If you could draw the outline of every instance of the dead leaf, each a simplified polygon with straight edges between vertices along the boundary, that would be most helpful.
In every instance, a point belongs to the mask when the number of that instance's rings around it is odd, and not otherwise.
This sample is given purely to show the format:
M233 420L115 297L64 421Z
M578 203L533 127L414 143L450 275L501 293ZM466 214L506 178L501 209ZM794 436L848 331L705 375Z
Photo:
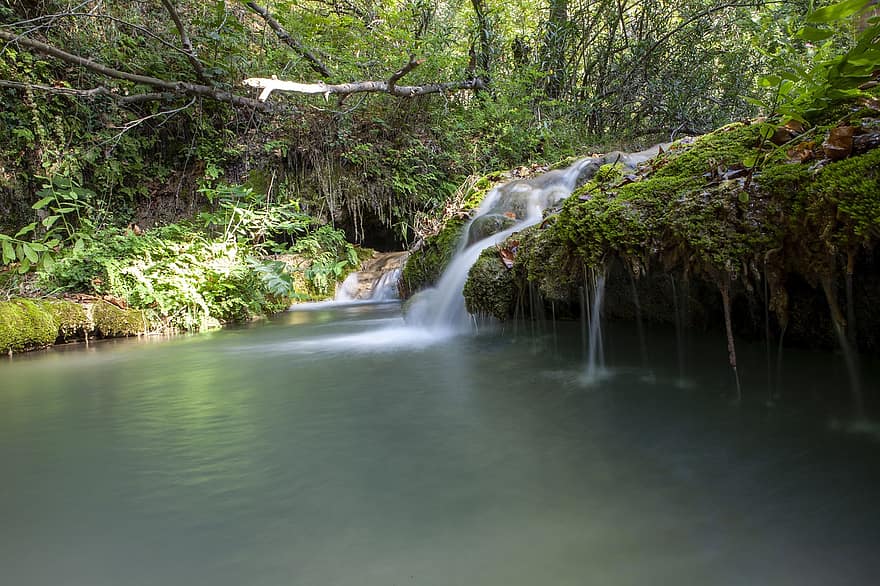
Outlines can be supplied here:
M799 144L787 150L786 153L789 160L793 162L803 163L815 159L815 154L814 150L816 142L808 141Z
M853 139L856 129L852 126L839 126L830 130L828 138L822 145L825 155L829 159L833 161L843 160L852 154L853 144Z
M779 146L780 146L789 142L804 132L804 128L803 124L795 120L790 120L784 125L777 128L771 138L771 142Z
M500 259L507 269L511 269L513 268L516 256L518 250L519 242L515 240L508 242L507 246L502 247L498 247Z

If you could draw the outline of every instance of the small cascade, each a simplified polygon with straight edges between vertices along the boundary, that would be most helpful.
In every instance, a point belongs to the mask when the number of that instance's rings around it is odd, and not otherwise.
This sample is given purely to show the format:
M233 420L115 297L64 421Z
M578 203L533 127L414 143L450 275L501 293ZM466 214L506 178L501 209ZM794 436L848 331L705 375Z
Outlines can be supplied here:
M830 277L826 275L821 280L822 285L832 318L833 328L838 340L848 373L855 417L859 419L864 419L864 402L861 389L861 381L856 352L850 344L846 331L846 323L838 305L833 284Z
M647 346L643 321L642 316L642 310L636 281L632 271L628 270L629 278L633 296L633 301L635 309L635 313L642 364L646 371L646 381L654 381L654 375L649 369L649 364Z
M342 303L364 301L374 302L391 301L399 299L398 284L407 253L403 252L393 252L391 253L378 253L372 258L364 262L360 271L349 274L343 282L338 287L334 301Z
M671 287L674 315L677 350L678 372L678 385L683 387L686 383L686 351L684 337L684 331L687 325L685 310L685 300L679 298L679 294L675 278L671 273L669 276ZM687 294L687 288L680 294L683 296Z
M413 299L407 313L407 322L416 327L441 333L461 333L473 330L473 321L466 310L463 291L470 269L485 249L503 242L510 235L540 222L546 209L557 204L570 195L578 184L588 179L605 163L619 163L633 169L640 163L655 156L659 150L658 146L638 153L628 154L618 152L582 159L566 169L554 170L529 179L518 179L495 187L489 192L474 216L466 226L454 256L434 287L418 293Z
M588 334L587 341L587 366L585 376L585 383L591 384L605 377L607 373L605 366L604 348L602 335L601 320L605 289L605 271L593 269L589 271L587 287L585 288L586 328Z

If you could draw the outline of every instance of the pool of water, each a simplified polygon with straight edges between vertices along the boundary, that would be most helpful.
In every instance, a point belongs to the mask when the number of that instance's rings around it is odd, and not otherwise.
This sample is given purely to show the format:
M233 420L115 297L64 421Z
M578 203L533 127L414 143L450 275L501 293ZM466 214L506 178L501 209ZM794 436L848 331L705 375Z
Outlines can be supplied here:
M606 328L606 368L601 377L586 377L578 324L522 324L469 337L439 336L404 327L397 304L322 308L287 313L268 324L150 343L107 343L18 357L0 362L0 583L14 585L116 586L121 585L421 585L452 586L707 584L827 585L875 583L880 571L880 446L869 424L847 424L845 366L838 355L788 352L780 372L758 344L739 348L745 401L735 405L723 337L691 340L681 361L674 332L652 332L644 342L628 326ZM866 393L876 386L876 373L863 364Z

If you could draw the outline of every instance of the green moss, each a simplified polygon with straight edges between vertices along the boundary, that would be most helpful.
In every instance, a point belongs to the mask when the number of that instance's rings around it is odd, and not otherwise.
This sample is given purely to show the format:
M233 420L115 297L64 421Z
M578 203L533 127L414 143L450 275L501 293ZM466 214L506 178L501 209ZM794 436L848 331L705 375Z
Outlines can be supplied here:
M0 303L0 351L6 352L11 351L15 352L49 346L56 340L57 330L53 317L33 301L24 299L18 299Z
M500 319L505 319L513 315L514 303L514 281L511 271L506 268L500 259L497 248L489 247L483 252L470 270L463 292L467 309L471 314L487 314Z
M689 144L681 141L675 143L669 151L656 158L653 165L656 169L653 176L657 178L672 177L676 178L689 177L699 177L721 166L728 167L742 163L755 154L755 149L761 141L762 132L766 133L770 125L763 123L750 124L736 123L721 128L711 133L698 137Z
M456 249L466 221L460 218L455 218L448 221L436 235L426 238L418 249L412 251L409 256L402 272L403 297L408 297L418 291L435 283L451 259Z
M40 306L50 314L56 326L57 339L65 340L82 337L92 330L92 324L83 305L60 299L50 299L40 302Z
M809 187L808 194L821 203L827 202L836 207L838 212L836 218L839 222L835 242L846 247L861 245L867 245L880 238L880 148L863 155L828 164L817 177L815 183Z
M130 336L144 333L148 326L146 318L142 311L131 309L122 309L104 301L97 301L92 308L92 316L95 331L102 337L111 337Z

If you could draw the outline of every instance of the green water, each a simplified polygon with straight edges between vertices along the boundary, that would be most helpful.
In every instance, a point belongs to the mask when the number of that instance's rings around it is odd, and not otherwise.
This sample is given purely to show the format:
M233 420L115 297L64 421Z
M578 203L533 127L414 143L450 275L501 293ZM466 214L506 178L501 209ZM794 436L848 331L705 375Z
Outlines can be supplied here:
M0 583L12 586L328 585L789 585L874 584L880 571L880 446L871 434L848 432L842 422L847 409L833 398L846 395L843 363L836 355L788 353L775 409L764 407L767 372L762 347L741 347L745 404L732 405L723 337L691 340L682 381L674 332L656 332L646 341L647 357L630 328L606 328L608 378L586 384L578 324L530 326L474 337L439 339L403 328L395 304L288 313L269 325L150 343L104 343L82 350L56 350L0 362Z

